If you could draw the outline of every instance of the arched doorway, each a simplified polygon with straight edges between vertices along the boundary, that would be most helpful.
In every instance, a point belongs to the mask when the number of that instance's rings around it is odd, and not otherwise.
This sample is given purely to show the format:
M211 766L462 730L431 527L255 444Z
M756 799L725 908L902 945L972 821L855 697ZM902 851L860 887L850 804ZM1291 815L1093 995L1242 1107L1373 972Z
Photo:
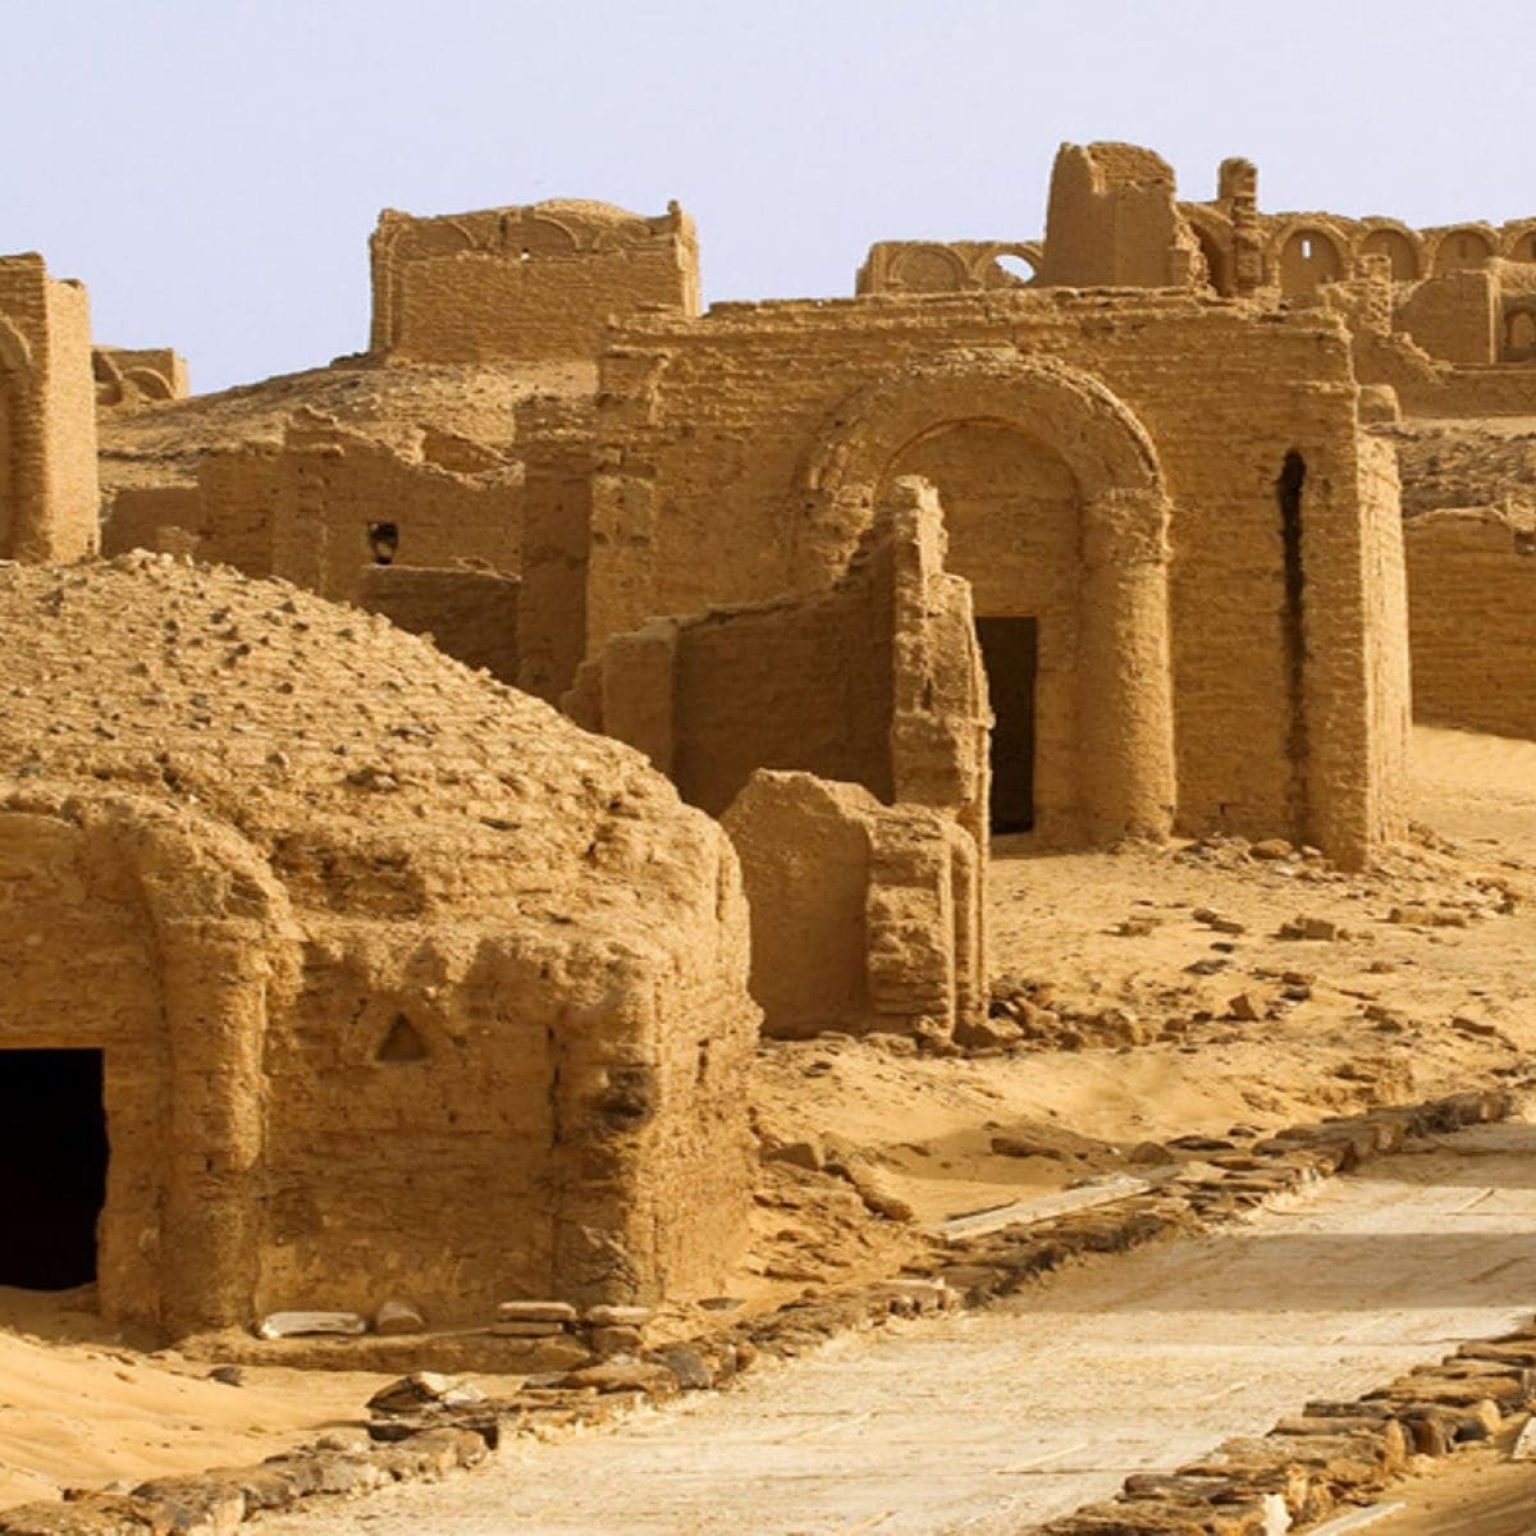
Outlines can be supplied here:
M923 364L844 401L807 468L803 506L794 533L794 575L800 588L829 585L847 566L888 484L899 475L921 475L937 485L949 535L948 569L970 580L1000 728L993 738L994 771L1011 798L993 806L1003 831L1024 823L1042 844L1100 842L1127 833L1165 835L1171 827L1175 796L1167 589L1167 499L1152 446L1132 413L1095 379L1062 365L1010 355L962 353Z
M938 488L949 537L947 568L971 581L974 607L994 720L991 759L991 820L995 835L1040 830L1065 835L1076 813L1076 704L1073 684L1079 640L1080 542L1078 489L1069 467L1057 452L1007 423L983 420L947 423L905 445L887 468L884 484L899 475L919 475Z
M96 1281L102 1315L179 1333L249 1321L255 1297L257 1196L253 1186L262 1143L261 1055L270 978L262 939L270 915L271 881L240 840L128 797L32 791L0 808L0 1073L28 1082L65 1131L31 1153L52 1159L50 1168L30 1165L27 1148L0 1135L0 1220L17 1220L50 1199L64 1203L48 1224L30 1228L45 1249L5 1282L53 1290Z

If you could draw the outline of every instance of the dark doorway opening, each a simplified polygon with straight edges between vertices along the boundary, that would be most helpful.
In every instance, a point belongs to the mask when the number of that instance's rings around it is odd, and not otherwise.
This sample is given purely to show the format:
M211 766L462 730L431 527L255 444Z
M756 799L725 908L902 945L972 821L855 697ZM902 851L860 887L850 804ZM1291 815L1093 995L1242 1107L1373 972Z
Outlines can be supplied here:
M105 1197L108 1145L103 1092L103 1056L99 1050L0 1050L0 1229L6 1236L0 1247L0 1284L39 1290L62 1290L94 1282L97 1277L97 1223Z
M1035 823L1034 787L1036 690L1038 655L1038 622L1032 617L978 618L976 625L995 722L992 733L990 816L992 832L1002 835L1031 831Z

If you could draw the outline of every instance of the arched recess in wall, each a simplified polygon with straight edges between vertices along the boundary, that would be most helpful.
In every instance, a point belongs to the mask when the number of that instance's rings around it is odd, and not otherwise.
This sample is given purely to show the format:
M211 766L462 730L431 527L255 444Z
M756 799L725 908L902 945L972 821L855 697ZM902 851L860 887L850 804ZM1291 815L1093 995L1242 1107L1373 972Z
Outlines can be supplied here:
M958 254L942 245L926 244L906 247L894 255L888 270L888 278L892 286L901 291L919 293L960 291L969 286L964 262Z
M1536 262L1536 225L1524 224L1505 231L1504 256L1509 260L1523 262Z
M1219 296L1228 297L1235 292L1232 249L1233 239L1230 221L1215 211L1194 207L1187 207L1182 210L1196 236L1210 286Z
M98 1299L105 1317L163 1329L174 1335L248 1323L258 1302L258 1232L263 1131L263 1047L268 1008L284 986L270 966L279 933L289 933L288 902L259 855L231 831L129 796L37 788L0 801L0 865L29 886L37 909L50 918L42 947L19 957L16 983L0 1001L0 1048L99 1053L109 1156L97 1248ZM104 952L117 962L107 985L88 961Z
M844 400L806 467L791 553L797 587L826 587L845 569L872 520L881 491L896 475L915 472L950 483L955 508L950 569L972 580L981 616L1047 619L1019 608L1048 598L1058 634L1040 633L1041 652L1059 645L1059 676L1048 733L1064 757L1053 770L1056 786L1072 785L1049 805L1063 837L1097 842L1129 832L1163 835L1170 829L1176 797L1168 624L1169 504L1154 448L1134 414L1096 379L1057 363L963 353L917 366ZM998 512L1015 531L1001 543L986 524ZM1029 567L1037 555L1054 573L1041 584Z
M393 215L374 237L374 312L372 347L381 352L399 341L402 323L402 294L401 267L414 262L449 258L478 248L474 234L459 221L450 218L418 220Z
M1505 308L1504 317L1504 334L1503 361L1524 362L1536 359L1536 300Z
M1433 262L1435 272L1442 275L1457 271L1482 269L1496 253L1496 241L1489 230L1475 226L1445 230L1436 241Z
M1416 281L1422 274L1422 256L1421 245L1416 236L1406 229L1390 226L1378 226L1370 230L1360 242L1359 250L1362 255L1385 256L1388 261L1392 279L1397 282Z
M1279 244L1275 260L1278 281L1283 295L1288 298L1310 298L1325 284L1338 281L1347 274L1347 265L1342 245L1331 233L1319 227L1310 225L1292 228Z
M26 530L17 527L24 488L19 481L24 457L20 452L21 399L31 367L30 349L25 339L10 322L0 316L0 557L16 554L18 543L25 543Z

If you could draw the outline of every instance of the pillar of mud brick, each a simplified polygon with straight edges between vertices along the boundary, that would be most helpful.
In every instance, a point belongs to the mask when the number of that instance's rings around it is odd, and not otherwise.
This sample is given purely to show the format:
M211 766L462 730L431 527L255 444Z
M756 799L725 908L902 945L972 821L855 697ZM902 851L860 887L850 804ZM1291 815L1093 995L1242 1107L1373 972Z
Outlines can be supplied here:
M0 258L0 558L36 563L74 561L97 551L98 499L96 413L87 295L79 282L51 280L41 256L30 254Z

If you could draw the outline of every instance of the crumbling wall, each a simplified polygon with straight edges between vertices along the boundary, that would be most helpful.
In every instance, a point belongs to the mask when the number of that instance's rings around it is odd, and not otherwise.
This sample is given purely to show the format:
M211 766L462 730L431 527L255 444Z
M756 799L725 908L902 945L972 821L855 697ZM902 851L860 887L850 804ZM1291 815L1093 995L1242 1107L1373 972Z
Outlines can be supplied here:
M1412 519L1405 528L1415 718L1427 724L1536 740L1536 520L1492 507L1437 510Z
M578 722L639 747L676 782L685 799L718 816L759 768L798 769L862 786L883 801L908 800L965 812L973 835L984 837L979 808L985 801L985 692L972 631L968 585L944 573L943 513L930 486L908 478L888 486L880 520L842 579L828 591L743 607L724 607L689 617L657 619L610 640L582 670L565 706Z
M41 256L29 254L0 258L0 558L33 561L72 561L97 549L97 442L88 299L82 284L51 279Z
M755 772L722 820L739 854L752 920L752 991L764 1011L765 1034L802 1039L828 1030L950 1036L987 1006L981 937L984 923L984 853L954 819L926 806L884 806L859 785L833 783L805 773Z
M570 687L585 653L586 603L594 461L593 408L589 402L541 398L529 402L518 411L518 436L525 468L518 644L520 688L553 703Z
M231 565L250 574L280 576L335 600L358 601L365 568L376 565L439 569L474 563L497 573L516 575L522 559L522 467L499 460L491 468L468 472L443 467L421 453L410 458L386 444L338 425L333 419L307 410L296 413L280 446L248 445L212 453L199 468L196 491L174 486L119 493L105 521L104 545L109 554L140 548L195 553L199 559ZM454 625L453 615L444 613L440 624L446 634Z
M133 349L96 346L93 350L92 360L98 406L109 411L133 411L154 403L185 398L190 394L190 381L186 361L171 348Z
M1080 287L1162 287L1190 285L1197 273L1195 237L1177 207L1173 170L1153 151L1124 143L1097 143L1086 146L1062 144L1053 167L1039 280L1042 285Z
M697 240L692 222L674 202L663 216L646 218L600 202L555 201L424 219L385 209L372 240L373 354L428 363L595 359L609 319L656 307L696 314L699 300Z
M403 630L429 638L439 651L474 669L483 669L502 682L515 686L518 680L518 578L471 567L431 568L377 564L362 567L356 600L361 607L382 615Z

